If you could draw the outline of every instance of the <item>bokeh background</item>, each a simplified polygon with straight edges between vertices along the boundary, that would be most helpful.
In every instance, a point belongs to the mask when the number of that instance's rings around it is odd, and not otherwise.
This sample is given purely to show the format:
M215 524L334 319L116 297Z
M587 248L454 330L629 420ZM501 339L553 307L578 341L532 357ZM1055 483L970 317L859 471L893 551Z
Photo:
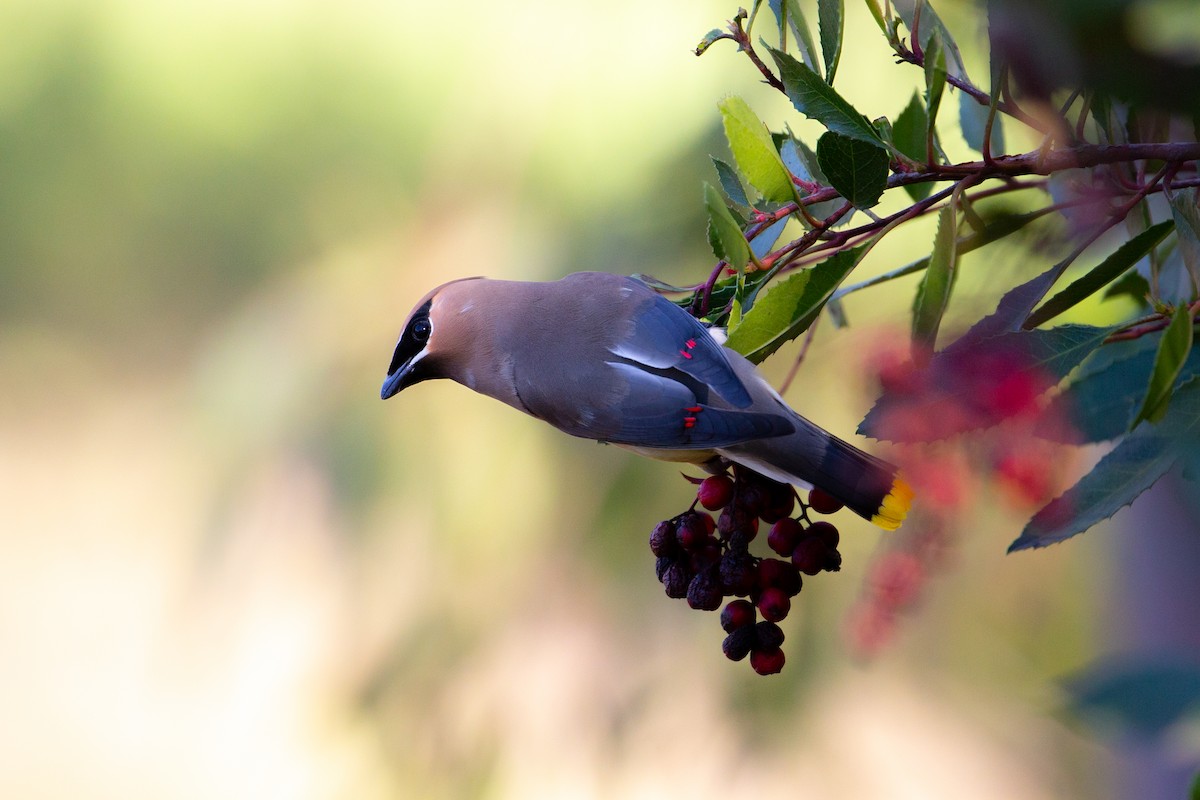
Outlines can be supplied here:
M428 383L383 404L377 394L403 316L431 285L468 274L547 279L580 269L651 273L670 281L699 281L710 268L700 190L722 145L716 101L739 92L774 122L787 112L728 47L696 60L690 49L737 9L711 0L422 4L391 0L5 0L0 10L0 796L8 798L523 798L608 797L1037 798L1118 796L1132 758L1187 771L1196 749L1173 739L1147 750L1097 733L1067 712L1059 682L1120 640L1120 534L1110 525L1050 551L1003 556L1021 521L988 498L890 647L864 661L846 645L846 619L885 533L842 516L844 571L810 581L785 626L789 664L767 680L721 657L718 620L663 596L645 540L654 523L687 507L690 492L675 468L565 436L451 384ZM904 326L910 284L847 305L855 328L822 334L788 397L809 416L847 437L871 401L865 356L886 326ZM864 109L895 115L920 79L895 66L860 4L852 4L839 88ZM979 11L956 5L943 12L966 47L978 33ZM926 252L932 232L896 240L878 269ZM1015 284L1023 267L1017 257L995 262L979 284ZM787 349L768 368L777 381L796 351Z

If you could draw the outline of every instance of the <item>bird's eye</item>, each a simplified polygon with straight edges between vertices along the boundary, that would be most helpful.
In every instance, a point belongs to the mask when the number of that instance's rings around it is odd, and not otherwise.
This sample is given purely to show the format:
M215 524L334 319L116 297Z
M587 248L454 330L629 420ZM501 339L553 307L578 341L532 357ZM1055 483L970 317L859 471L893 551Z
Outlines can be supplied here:
M422 317L415 320L410 328L413 338L421 342L427 341L430 335L432 328L430 321L426 318Z

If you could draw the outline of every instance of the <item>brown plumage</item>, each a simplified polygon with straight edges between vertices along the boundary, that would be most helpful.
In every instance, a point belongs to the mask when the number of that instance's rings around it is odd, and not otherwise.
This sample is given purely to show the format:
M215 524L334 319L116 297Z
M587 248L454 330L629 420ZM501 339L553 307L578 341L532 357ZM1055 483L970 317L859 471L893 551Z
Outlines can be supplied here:
M540 419L571 435L617 444L655 458L711 464L720 456L782 481L821 488L859 514L888 529L898 526L912 497L895 468L830 435L789 408L745 358L719 344L705 326L637 280L605 273L578 273L554 282L515 282L476 278L447 283L423 298L409 316L399 340L381 394L385 399L420 381L446 377Z

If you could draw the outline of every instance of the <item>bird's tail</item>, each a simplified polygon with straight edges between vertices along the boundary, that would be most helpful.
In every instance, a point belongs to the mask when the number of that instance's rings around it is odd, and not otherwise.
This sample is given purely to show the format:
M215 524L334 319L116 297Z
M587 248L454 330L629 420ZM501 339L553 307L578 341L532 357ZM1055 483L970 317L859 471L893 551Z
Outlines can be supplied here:
M909 510L914 494L897 467L862 451L797 415L793 420L798 426L794 434L751 442L719 451L724 455L774 479L818 488L836 498L856 514L887 530L898 529Z

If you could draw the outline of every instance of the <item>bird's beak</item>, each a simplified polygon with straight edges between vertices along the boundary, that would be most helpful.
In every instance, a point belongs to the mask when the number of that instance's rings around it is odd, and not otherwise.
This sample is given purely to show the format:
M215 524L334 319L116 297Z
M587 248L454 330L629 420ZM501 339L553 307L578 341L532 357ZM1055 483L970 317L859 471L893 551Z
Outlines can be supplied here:
M385 400L400 392L404 388L408 385L406 379L411 373L412 361L403 364L393 372L388 375L383 383L381 390L381 399Z

